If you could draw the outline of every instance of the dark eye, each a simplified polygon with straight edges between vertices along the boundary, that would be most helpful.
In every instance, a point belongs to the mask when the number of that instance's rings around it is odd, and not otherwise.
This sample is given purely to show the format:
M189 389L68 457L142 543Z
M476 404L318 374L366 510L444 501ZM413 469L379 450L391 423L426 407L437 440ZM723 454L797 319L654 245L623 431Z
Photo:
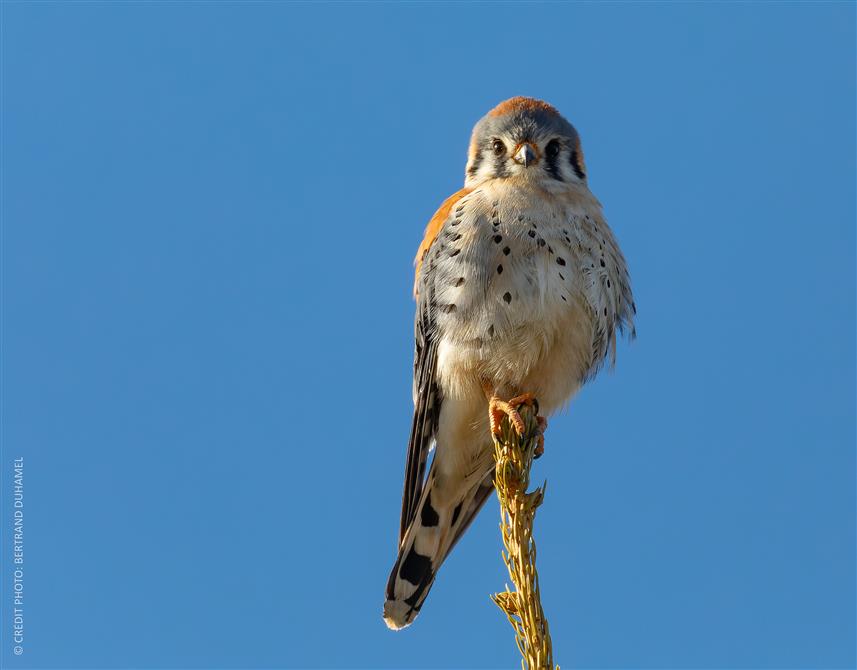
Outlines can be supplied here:
M558 140L554 139L549 142L546 148L546 153L547 157L551 158L555 158L560 152L561 146Z
M492 143L492 147L493 151L496 156L500 156L504 154L506 150L504 143L500 139L495 139Z

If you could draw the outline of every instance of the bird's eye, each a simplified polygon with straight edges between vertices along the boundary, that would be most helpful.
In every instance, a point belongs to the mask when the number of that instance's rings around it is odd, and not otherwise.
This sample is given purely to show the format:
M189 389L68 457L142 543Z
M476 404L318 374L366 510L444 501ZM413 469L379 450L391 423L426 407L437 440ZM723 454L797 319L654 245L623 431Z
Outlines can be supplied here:
M500 156L504 154L506 150L504 143L500 139L495 139L492 144L493 151L496 156Z
M546 148L546 153L547 157L551 158L555 158L560 152L561 146L558 140L554 139L549 142Z

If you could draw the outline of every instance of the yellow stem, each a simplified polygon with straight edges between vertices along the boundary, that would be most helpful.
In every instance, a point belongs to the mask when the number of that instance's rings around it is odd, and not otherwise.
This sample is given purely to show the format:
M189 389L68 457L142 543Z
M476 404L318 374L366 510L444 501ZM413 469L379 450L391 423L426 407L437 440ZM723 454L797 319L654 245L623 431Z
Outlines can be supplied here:
M502 556L516 590L491 595L492 599L506 615L515 630L517 646L522 656L522 670L559 670L559 666L554 667L550 631L541 603L537 570L535 564L536 549L533 534L535 511L544 499L544 485L527 494L531 467L538 440L538 427L535 410L530 405L524 405L518 410L527 427L523 435L519 436L506 417L501 424L501 435L494 435L494 454L496 466L495 489L500 503L501 519L500 528L506 552Z

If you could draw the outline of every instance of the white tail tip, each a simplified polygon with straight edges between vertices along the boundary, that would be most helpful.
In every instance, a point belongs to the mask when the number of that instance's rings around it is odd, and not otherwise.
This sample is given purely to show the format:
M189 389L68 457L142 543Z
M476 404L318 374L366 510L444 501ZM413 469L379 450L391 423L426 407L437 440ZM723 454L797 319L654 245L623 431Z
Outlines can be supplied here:
M386 600L384 604L383 614L383 618L387 626L392 630L400 630L410 625L414 620L418 613L402 600Z

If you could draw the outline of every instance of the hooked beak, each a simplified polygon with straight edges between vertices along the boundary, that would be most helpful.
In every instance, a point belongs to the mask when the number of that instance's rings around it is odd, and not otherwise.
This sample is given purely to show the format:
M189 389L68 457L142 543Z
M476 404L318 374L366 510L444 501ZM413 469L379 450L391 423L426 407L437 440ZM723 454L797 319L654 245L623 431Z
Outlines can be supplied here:
M518 148L516 152L514 153L513 158L516 162L526 167L532 164L536 161L538 155L534 147L529 143L523 143Z

